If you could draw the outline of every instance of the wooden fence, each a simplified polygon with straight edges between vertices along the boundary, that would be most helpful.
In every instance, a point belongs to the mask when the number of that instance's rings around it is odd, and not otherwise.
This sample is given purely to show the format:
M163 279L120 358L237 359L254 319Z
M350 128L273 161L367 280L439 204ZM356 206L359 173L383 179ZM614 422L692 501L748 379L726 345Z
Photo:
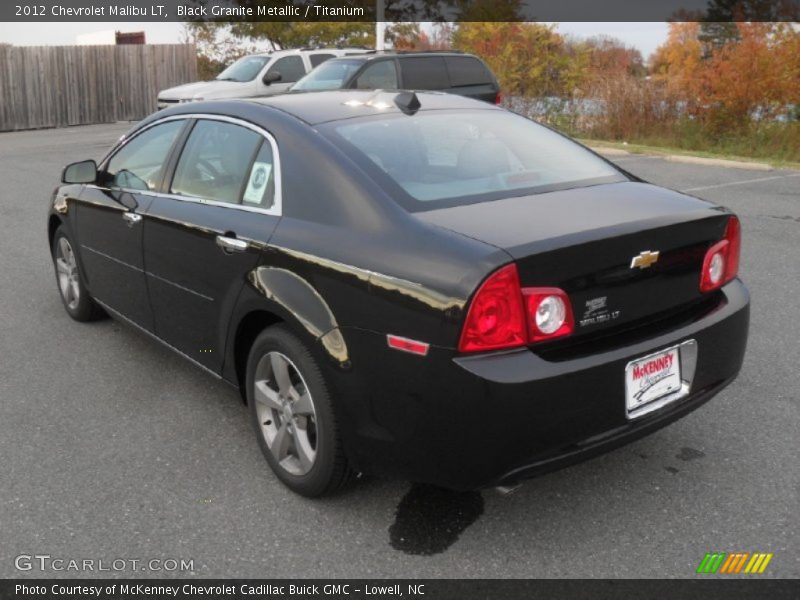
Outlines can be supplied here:
M155 110L159 90L197 80L196 49L192 44L176 45L58 46L24 47L0 46L0 131L32 129L141 119Z

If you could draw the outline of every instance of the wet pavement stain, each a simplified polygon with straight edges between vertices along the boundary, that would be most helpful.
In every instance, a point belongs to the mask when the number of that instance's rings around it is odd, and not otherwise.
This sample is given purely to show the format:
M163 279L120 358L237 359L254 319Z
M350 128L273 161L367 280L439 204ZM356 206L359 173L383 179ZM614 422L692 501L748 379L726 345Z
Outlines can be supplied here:
M682 447L679 453L675 457L681 460L686 461L702 458L705 456L705 453L699 450L694 449L690 447Z
M431 555L443 552L456 542L461 533L481 516L484 510L484 501L480 492L455 492L429 485L414 484L400 502L397 508L395 522L389 527L390 541L392 547L405 553L415 555Z
M665 469L665 470L673 474L677 474L679 471L680 470L674 467L668 466L663 468Z

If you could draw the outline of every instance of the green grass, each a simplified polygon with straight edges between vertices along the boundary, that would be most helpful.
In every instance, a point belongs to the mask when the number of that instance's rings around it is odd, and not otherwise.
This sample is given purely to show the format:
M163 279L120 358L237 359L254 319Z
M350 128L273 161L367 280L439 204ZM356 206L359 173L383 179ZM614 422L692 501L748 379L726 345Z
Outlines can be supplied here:
M596 148L615 148L635 154L696 156L705 158L731 160L742 162L764 163L776 168L800 169L800 162L764 157L743 156L736 154L732 154L721 151L701 150L691 150L675 146L639 144L588 138L578 138L583 144Z
M708 134L697 124L692 122L676 123L668 132L634 135L625 141L605 139L601 132L596 131L589 135L580 136L583 142L590 145L620 148L633 153L666 154L688 155L751 162L765 162L775 167L792 168L800 168L800 123L765 123L754 125L742 130L714 136Z

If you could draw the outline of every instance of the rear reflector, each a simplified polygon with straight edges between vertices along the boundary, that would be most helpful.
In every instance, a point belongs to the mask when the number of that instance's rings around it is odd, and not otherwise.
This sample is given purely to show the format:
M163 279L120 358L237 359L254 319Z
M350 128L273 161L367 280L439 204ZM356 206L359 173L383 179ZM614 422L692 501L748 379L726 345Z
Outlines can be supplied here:
M739 219L735 216L731 216L726 227L725 238L729 243L728 258L725 277L726 282L735 278L738 274L741 243L741 227Z
M571 304L565 292L557 288L521 288L517 267L513 263L499 269L487 278L474 295L469 307L462 331L458 348L460 352L477 352L513 348L570 334L574 326Z
M423 356L427 355L429 348L429 344L422 342L390 334L387 337L387 342L389 347L399 350Z
M717 289L737 276L738 270L741 239L740 223L737 217L731 216L728 221L723 239L712 246L705 255L702 268L699 288L701 292L708 292Z
M496 94L494 103L499 106L500 105L501 105L503 97L502 98L502 93L498 91Z

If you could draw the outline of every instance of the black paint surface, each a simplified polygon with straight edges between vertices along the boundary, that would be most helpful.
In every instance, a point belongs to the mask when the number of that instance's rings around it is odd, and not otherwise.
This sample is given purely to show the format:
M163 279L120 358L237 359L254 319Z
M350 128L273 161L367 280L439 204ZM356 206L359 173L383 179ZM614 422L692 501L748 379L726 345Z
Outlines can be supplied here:
M485 508L481 492L455 492L429 485L414 484L398 505L395 522L389 528L391 546L407 554L420 555L431 555L443 552L454 543L462 532L479 518Z

